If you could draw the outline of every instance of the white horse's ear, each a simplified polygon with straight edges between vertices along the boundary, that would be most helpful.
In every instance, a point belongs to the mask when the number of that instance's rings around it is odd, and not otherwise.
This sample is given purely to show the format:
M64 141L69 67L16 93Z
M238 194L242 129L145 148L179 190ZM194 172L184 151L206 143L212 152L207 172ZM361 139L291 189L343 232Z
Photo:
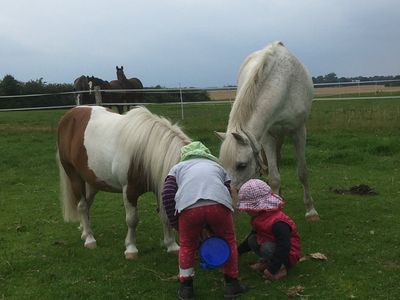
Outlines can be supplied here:
M220 132L214 131L214 134L222 141L224 141L226 137L226 133L222 132Z
M243 145L247 145L248 143L248 142L243 136L238 133L234 132L232 132L232 134L239 144Z

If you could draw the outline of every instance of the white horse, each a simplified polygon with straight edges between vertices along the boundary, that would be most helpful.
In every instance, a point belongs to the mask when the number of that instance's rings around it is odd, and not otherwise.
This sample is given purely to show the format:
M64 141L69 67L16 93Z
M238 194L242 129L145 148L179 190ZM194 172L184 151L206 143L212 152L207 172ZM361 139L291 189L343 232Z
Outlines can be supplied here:
M141 107L133 109L124 115L120 115L98 106L78 106L67 112L60 121L58 129L58 150L57 155L59 167L61 199L65 221L81 221L82 237L86 248L96 248L96 242L89 221L89 211L97 191L104 191L122 193L126 214L126 220L128 231L125 240L126 249L125 254L127 259L137 258L138 251L136 244L136 228L138 221L137 201L139 196L148 191L154 192L158 199L158 206L164 230L164 243L167 248L167 252L176 252L180 249L175 240L174 233L168 225L167 217L164 209L160 202L164 181L171 167L180 161L180 148L192 141L183 133L179 127Z
M305 123L310 111L313 97L313 83L307 70L287 48L280 42L274 42L263 49L250 54L241 65L238 78L237 94L231 110L226 133L216 133L223 141L220 150L220 159L232 179L232 184L239 187L250 178L258 177L263 166L268 164L268 180L274 193L279 193L281 184L279 165L282 144L286 135L291 136L294 142L298 168L298 175L304 190L304 199L307 220L318 220L319 216L313 205L313 201L310 193L305 156L306 134ZM266 157L261 157L264 152L260 150L265 150Z

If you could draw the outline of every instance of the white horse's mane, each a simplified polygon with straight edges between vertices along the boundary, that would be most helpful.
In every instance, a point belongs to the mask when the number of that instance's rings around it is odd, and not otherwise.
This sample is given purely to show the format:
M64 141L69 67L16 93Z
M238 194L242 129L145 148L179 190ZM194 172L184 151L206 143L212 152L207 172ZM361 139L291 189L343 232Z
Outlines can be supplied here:
M262 74L268 74L273 65L272 57L274 56L277 48L284 45L280 42L274 42L263 49L252 53L245 60L239 69L237 94L230 113L227 131L230 132L238 130L242 124L249 120L250 116L252 115L255 108L256 102L255 100L263 83L266 78Z
M226 137L221 146L220 153L224 153L224 155L219 157L221 163L225 166L232 166L236 160L237 154L237 147L238 145L234 138L231 134L227 134Z
M133 164L135 174L140 174L140 176L146 176L147 185L156 193L159 198L163 187L164 180L170 169L173 165L179 162L180 158L180 148L185 145L191 142L191 139L181 130L179 126L160 116L153 114L145 107L138 107L131 110L124 115L120 125L119 144L119 148L123 150Z

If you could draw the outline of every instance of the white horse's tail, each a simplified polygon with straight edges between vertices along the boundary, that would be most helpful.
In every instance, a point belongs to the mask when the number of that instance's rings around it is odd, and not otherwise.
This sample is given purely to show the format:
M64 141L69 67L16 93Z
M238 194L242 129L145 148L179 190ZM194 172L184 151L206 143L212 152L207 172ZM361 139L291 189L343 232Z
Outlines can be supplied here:
M64 169L61 163L59 156L59 151L57 150L56 158L59 170L60 195L60 199L63 216L65 221L68 222L75 221L79 221L79 216L77 208L77 204L78 200L75 196L73 192L71 182Z

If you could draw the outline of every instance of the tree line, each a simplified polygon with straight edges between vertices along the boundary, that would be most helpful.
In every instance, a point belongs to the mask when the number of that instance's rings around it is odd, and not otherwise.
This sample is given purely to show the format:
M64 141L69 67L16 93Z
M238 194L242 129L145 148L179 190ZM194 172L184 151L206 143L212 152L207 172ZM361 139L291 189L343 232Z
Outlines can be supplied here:
M64 83L60 84L56 83L47 83L42 78L25 82L18 81L11 75L5 75L1 81L0 79L0 96L30 95L35 94L49 94L44 96L32 97L4 98L0 99L0 108L10 108L41 107L53 106L74 105L75 103L75 95L73 94L55 95L55 94L73 91L73 83ZM144 92L144 103L180 102L180 94L175 91L173 92L163 92L149 91L148 93ZM194 92L187 93L183 92L182 97L184 102L208 101L210 99L206 91L192 91ZM163 89L160 85L152 87L145 87L144 90L149 89Z
M73 91L73 83L47 83L41 78L24 82L19 81L11 75L5 75L0 82L0 96L24 95L37 94L50 94L45 96L35 97L25 97L5 99L0 99L0 108L10 108L33 107L75 105L75 97L73 94L59 95L53 95L60 93ZM391 83L391 85L400 85L400 79L400 75L391 76L375 76L367 77L363 76L353 77L339 77L334 73L330 73L325 75L312 78L314 84L329 83L338 83L353 82L356 84L359 82L390 80L399 80L397 83ZM176 92L152 92L144 93L145 97L144 102L151 103L180 102L180 94ZM183 92L183 101L187 102L208 101L210 99L206 91ZM160 85L152 87L145 87L144 90L149 89L163 89Z
M329 83L337 83L352 82L356 83L361 82L375 81L394 80L399 80L397 84L398 86L400 83L400 79L400 75L391 76L375 76L367 77L363 76L351 77L342 77L338 78L336 74L332 72L323 76L312 77L312 79L314 84Z

